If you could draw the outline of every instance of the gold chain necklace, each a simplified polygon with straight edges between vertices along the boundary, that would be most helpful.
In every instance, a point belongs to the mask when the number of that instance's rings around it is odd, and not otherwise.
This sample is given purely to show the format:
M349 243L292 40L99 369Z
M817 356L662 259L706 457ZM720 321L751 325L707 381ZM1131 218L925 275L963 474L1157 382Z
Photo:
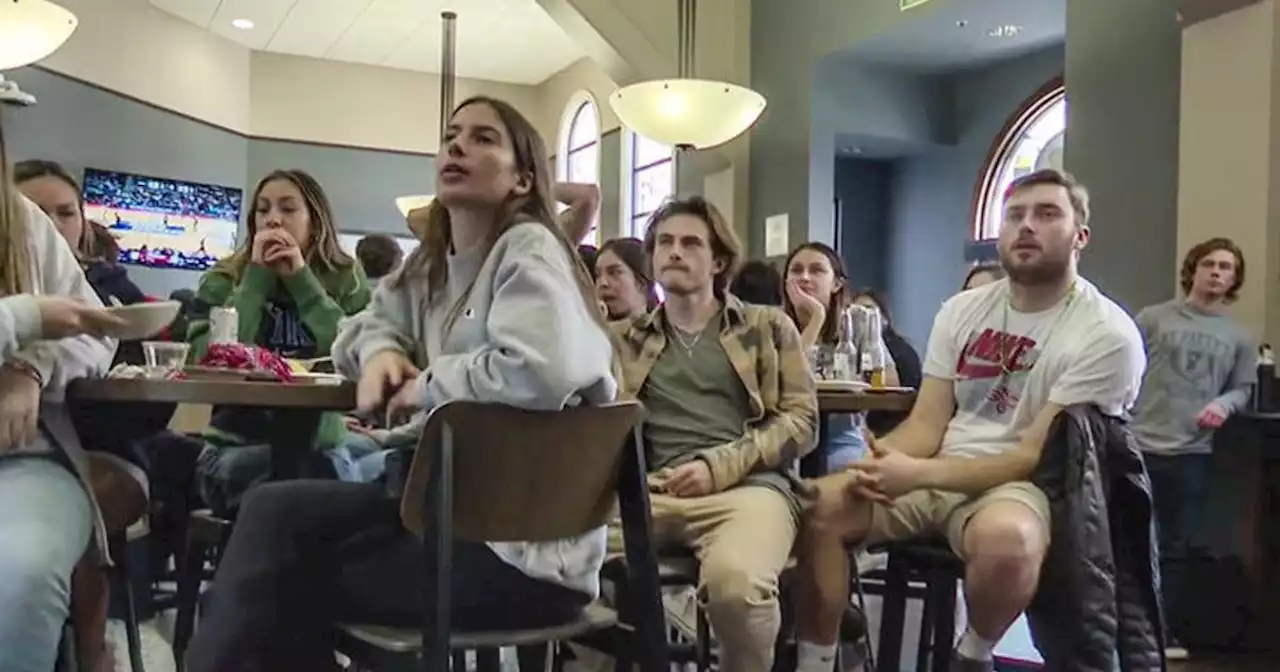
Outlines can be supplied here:
M1044 353L1049 342L1071 306L1077 294L1077 283L1073 280L1061 310L1055 318L1043 340L1037 343L1039 352ZM1001 343L1000 352L1000 363L1001 371L999 385L1006 388L1008 379L1014 372L1015 362L1010 361L1018 346L1017 342ZM1003 305L1003 311L1001 333L1006 336L1010 335L1008 326L1010 309L1012 297L1012 291L1010 287ZM1039 362L1039 355L1032 366Z

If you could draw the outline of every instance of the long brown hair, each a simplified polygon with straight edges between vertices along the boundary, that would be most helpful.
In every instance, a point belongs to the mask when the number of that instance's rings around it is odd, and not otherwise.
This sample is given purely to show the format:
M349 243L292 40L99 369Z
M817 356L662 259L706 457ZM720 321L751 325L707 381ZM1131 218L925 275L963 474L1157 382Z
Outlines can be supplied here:
M55 161L40 159L31 159L15 163L13 170L13 181L18 185L38 178L47 177L61 181L75 193L81 217L82 228L79 240L71 248L81 262L104 260L116 262L118 255L108 257L103 255L111 251L105 247L105 241L99 238L99 232L93 228L93 223L86 218L84 208L83 192L80 184L65 167Z
M305 251L306 264L317 271L333 271L351 267L356 261L340 247L332 206L323 188L315 178L305 171L297 169L273 170L259 181L249 202L249 210L246 221L247 235L244 242L228 261L237 279L241 276L251 259L254 240L257 228L257 202L265 185L278 180L285 180L294 185L303 197L310 218L310 241L296 241Z
M822 343L835 343L839 338L839 327L843 312L851 300L847 271L840 257L832 247L820 242L808 242L797 247L788 255L783 266L784 289L783 294L783 304L785 312L799 326L794 306L785 290L785 280L793 260L800 252L808 250L817 252L825 257L832 269L832 273L840 284L840 288L829 297L826 308L826 313L820 336Z
M20 196L11 178L3 130L3 120L0 118L0 296L18 295L31 292L31 273L26 224L23 218Z
M551 192L553 186L545 142L533 125L512 105L502 100L486 96L474 96L463 101L453 109L451 117L470 105L486 105L500 118L512 145L516 171L528 179L530 186L528 194L509 196L501 219L483 242L485 258L490 253L497 240L515 224L527 221L536 222L548 228L555 236L575 269L575 275L583 301L588 311L603 329L606 325L596 306L594 287L589 272L576 252L575 246L557 224L554 208L555 201ZM413 278L426 278L429 304L439 299L447 283L447 258L453 246L452 228L448 209L438 199L432 201L415 232L421 243L391 281L393 287L402 287ZM448 334L470 295L474 279L452 307L444 325L444 332Z

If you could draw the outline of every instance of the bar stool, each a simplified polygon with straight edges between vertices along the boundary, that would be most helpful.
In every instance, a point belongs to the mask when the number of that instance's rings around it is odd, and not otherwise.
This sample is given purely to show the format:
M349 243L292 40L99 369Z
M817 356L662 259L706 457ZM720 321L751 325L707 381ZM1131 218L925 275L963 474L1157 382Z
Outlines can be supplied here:
M883 574L883 585L877 586L863 583L866 592L882 596L882 610L876 657L876 672L899 672L904 629L906 625L906 602L908 598L921 599L923 604L916 667L917 672L947 672L950 665L955 634L956 584L963 576L963 563L950 549L944 540L879 543L869 548L869 552L888 552L888 564ZM924 583L923 589L911 586L911 582Z

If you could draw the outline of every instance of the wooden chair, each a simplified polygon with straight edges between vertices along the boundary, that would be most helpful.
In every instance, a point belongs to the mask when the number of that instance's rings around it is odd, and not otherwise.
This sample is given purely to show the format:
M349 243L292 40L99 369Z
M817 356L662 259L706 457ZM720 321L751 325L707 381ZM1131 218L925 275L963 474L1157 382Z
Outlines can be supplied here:
M351 624L342 626L340 650L363 668L378 651L421 656L421 670L448 671L452 650L483 652L482 666L493 666L499 647L545 645L605 632L611 636L590 642L589 647L609 640L609 653L648 672L667 669L663 618L656 559L650 540L649 501L638 431L644 407L634 402L542 413L472 402L454 402L435 409L429 417L406 482L400 513L406 528L421 536L426 547L425 577L436 599L425 607L420 631ZM619 613L598 603L585 608L574 621L552 628L522 631L460 633L451 631L450 561L454 539L476 542L505 541L546 541L578 536L607 524L620 509L630 590Z

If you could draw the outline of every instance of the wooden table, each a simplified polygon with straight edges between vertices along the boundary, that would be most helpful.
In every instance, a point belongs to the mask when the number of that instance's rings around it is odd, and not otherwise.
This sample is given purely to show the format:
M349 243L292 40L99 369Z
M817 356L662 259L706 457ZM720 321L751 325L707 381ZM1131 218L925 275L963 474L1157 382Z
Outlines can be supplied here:
M818 391L819 414L824 416L835 413L852 413L868 411L909 412L913 405L916 397L916 392L868 392L858 393L827 391Z
M270 381L208 380L162 380L106 378L77 380L68 389L69 400L85 408L96 410L99 416L114 414L118 424L121 417L153 413L157 405L166 408L169 416L177 404L201 404L255 408L273 411L270 425L264 429L272 450L272 478L277 479L295 478L305 471L322 413L326 411L346 411L355 408L356 389L353 383L329 384L289 384Z

